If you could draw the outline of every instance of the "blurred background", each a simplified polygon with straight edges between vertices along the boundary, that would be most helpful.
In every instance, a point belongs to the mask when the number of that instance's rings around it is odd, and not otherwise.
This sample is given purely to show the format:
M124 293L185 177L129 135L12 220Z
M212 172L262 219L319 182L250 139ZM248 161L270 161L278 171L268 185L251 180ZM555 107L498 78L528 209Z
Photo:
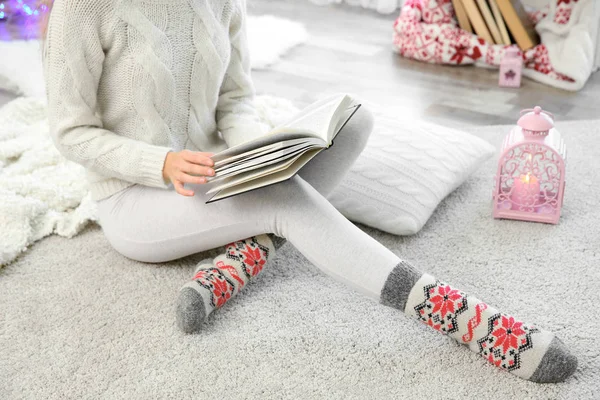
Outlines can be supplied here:
M253 75L258 92L287 98L300 107L329 92L350 92L358 95L385 111L394 115L425 119L451 126L507 124L514 123L519 110L539 104L556 114L558 120L577 120L597 117L600 104L600 76L592 74L582 90L575 92L559 89L525 78L520 89L498 88L498 69L430 64L403 57L393 51L392 38L393 26L400 13L403 1L397 0L248 0L248 13L253 16L269 15L284 19L277 27L255 26L254 32L263 29L277 29L274 35L286 35L286 21L300 23L308 34L301 45L294 47L275 63L265 68L255 68ZM37 38L39 34L39 21L44 15L43 1L6 0L1 3L0 40L6 42ZM255 53L270 47L269 39L274 33L270 32L254 45ZM15 95L2 89L2 67L0 67L0 105L9 101ZM523 0L534 11L551 3L547 0ZM8 57L26 57L17 53L6 54L0 42L0 64L12 62ZM412 0L405 2L416 4L450 3L450 0L428 0L422 2ZM11 74L25 73L21 67L13 67Z

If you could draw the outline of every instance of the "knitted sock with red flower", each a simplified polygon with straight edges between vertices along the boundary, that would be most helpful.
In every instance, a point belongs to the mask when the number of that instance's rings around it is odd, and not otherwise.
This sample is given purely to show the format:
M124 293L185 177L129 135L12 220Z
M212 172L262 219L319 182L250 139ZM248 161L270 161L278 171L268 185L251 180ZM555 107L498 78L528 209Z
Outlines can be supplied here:
M225 248L225 252L214 259L207 259L200 262L191 281L187 283L180 289L176 312L177 324L183 332L189 333L199 330L206 319L214 310L221 307L234 296L241 291L244 286L261 272L269 260L274 258L276 248L286 241L274 236L272 241L270 235L264 234L228 244Z
M448 335L474 352L479 354L492 364L521 378L540 383L557 382L563 381L574 373L577 367L577 359L569 351L562 341L552 333L530 324L521 321L512 316L502 312L476 298L429 275L420 273L407 262L401 262L390 273L381 291L380 302L385 305L400 309L408 315L416 318L443 334Z

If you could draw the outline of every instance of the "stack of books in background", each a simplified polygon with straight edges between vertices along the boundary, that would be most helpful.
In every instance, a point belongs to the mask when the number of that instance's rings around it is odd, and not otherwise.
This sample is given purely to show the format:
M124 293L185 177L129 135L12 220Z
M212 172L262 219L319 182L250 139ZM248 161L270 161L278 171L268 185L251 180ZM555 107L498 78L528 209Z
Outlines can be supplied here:
M520 0L452 0L459 25L464 30L475 34L491 44L509 45L516 44L524 51L530 49L541 42L533 24Z

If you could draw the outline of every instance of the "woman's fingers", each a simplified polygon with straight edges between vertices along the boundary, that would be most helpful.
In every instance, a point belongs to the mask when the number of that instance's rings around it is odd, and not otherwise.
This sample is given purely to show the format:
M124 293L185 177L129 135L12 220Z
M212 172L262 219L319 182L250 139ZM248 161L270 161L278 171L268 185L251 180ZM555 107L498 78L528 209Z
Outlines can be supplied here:
M194 176L181 172L177 174L175 178L179 181L183 183L203 184L207 182L207 179L203 176Z
M207 183L206 177L200 177L189 175L184 173L180 173L176 175L176 179L174 182L174 187L177 192L182 195L187 196L194 196L194 191L187 189L185 189L184 184L186 183L199 184L203 184Z
M184 196L189 197L194 196L194 192L191 190L185 189L184 184L180 181L176 181L173 183L176 191L178 193Z
M210 158L214 153L195 152L188 150L184 150L176 153L169 152L165 159L165 165L163 168L163 177L167 178L172 182L176 192L184 196L189 197L194 196L194 191L185 188L185 183L196 184L204 184L208 182L206 176L215 176L215 171L211 167L215 164Z
M189 150L185 150L181 152L183 159L191 163L199 165L204 165L210 167L214 165L213 159L209 158L215 154L212 153L194 152Z
M205 176L214 176L215 172L213 168L204 166L197 165L192 163L187 163L182 167L182 171L188 174L198 175Z

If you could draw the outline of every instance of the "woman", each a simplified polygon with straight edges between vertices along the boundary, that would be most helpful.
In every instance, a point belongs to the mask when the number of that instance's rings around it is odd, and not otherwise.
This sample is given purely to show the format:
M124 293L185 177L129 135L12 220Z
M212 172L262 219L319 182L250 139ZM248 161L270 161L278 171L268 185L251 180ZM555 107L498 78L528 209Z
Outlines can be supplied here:
M44 60L51 130L54 143L64 156L86 167L93 197L99 204L99 218L104 234L114 248L128 258L146 262L164 262L228 244L226 254L200 264L192 280L181 289L177 313L178 325L186 332L196 331L209 313L239 291L249 279L259 273L276 249L271 238L288 240L321 270L374 300L407 313L463 343L495 365L522 378L538 382L559 382L573 374L578 362L561 341L550 332L526 324L418 270L350 223L326 199L363 149L372 128L372 116L363 106L336 137L336 145L318 155L292 180L206 205L201 196L206 177L214 175L212 154L266 133L253 106L254 87L251 80L246 33L246 12L243 0L55 0L49 21Z

